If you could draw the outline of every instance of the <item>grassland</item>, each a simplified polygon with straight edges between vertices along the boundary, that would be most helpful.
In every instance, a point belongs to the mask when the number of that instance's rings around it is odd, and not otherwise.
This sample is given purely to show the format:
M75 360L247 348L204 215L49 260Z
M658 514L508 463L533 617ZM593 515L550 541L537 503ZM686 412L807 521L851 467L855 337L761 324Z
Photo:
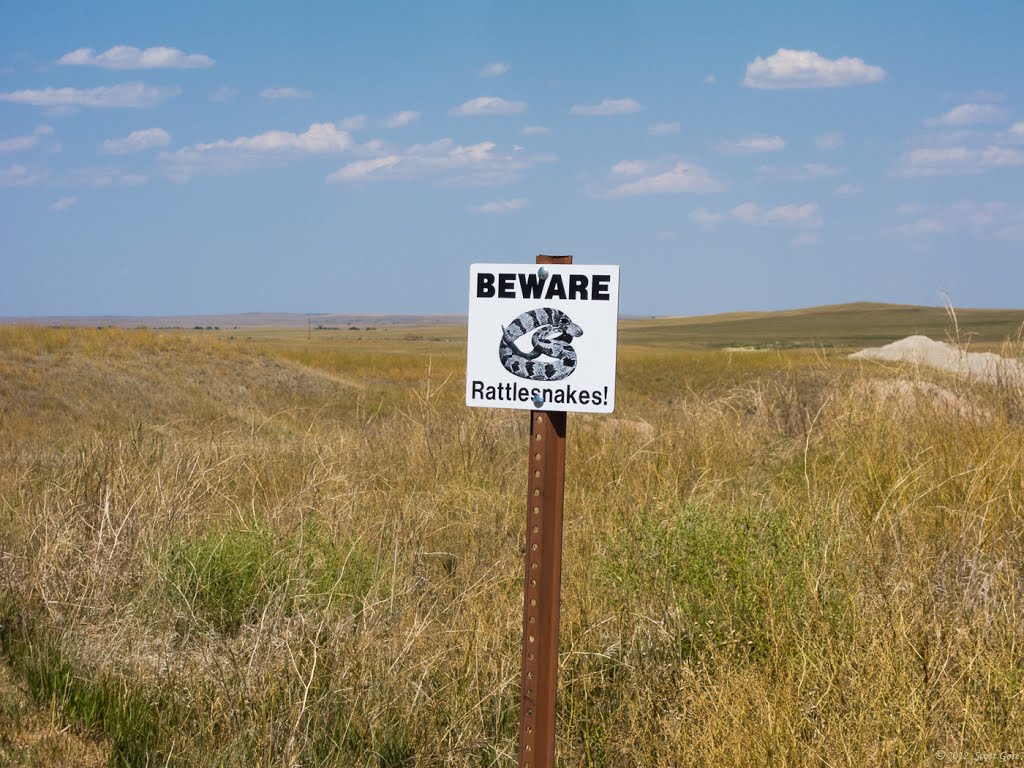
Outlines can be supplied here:
M464 332L456 326L423 326L372 331L171 333L131 330L0 328L0 642L10 684L1 688L0 765L49 765L56 749L119 765L504 766L515 765L527 423L522 413L468 409L463 405ZM833 346L731 353L713 347L754 346L755 325L689 340L685 321L624 324L616 415L570 417L558 737L560 764L570 766L926 765L944 762L944 755L1024 753L1024 393L1009 385L989 387L922 371L852 364ZM961 318L961 333L986 324L989 343L1015 337L1014 318ZM25 748L49 727L75 735L76 744ZM836 330L836 345L874 337L867 320L858 332ZM799 343L792 331L765 341ZM24 715L26 694L40 709Z

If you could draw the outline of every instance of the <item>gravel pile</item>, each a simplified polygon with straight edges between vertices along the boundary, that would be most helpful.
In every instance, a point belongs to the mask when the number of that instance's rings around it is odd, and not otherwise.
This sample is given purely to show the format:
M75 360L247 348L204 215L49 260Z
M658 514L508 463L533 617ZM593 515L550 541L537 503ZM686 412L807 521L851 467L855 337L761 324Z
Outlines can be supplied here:
M1024 364L1016 360L1008 359L992 353L977 353L967 352L951 344L933 340L923 335L914 335L878 348L870 348L851 354L850 358L889 362L906 362L941 369L963 377L994 383L1024 384Z

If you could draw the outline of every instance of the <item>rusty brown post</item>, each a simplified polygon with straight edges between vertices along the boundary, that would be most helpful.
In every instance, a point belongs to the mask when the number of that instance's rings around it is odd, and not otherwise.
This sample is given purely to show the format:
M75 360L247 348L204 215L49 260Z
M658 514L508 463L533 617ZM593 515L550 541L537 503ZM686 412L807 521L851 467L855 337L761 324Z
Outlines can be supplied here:
M565 468L566 412L534 410L530 414L529 471L525 568L519 757L519 768L552 768L555 764L555 734L563 512ZM552 256L538 255L536 264L572 264L572 256Z

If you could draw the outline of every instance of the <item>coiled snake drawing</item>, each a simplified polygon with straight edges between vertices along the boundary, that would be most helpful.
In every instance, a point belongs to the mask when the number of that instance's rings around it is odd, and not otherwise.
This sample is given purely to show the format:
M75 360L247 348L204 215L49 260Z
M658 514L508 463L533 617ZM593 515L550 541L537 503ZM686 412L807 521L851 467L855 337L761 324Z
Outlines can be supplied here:
M575 337L581 337L584 331L562 311L551 308L540 308L523 312L504 328L498 351L501 362L505 369L521 378L542 381L556 381L566 378L574 372L578 355L569 342ZM516 344L518 338L532 331L531 350L525 353ZM536 360L542 355L554 359L549 362Z

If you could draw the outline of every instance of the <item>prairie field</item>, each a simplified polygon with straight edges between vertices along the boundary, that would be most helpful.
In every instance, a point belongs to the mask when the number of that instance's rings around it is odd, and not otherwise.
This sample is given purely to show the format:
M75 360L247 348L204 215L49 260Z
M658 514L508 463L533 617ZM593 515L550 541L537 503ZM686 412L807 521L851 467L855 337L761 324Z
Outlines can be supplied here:
M447 324L369 329L176 331L0 326L0 766L516 766L528 422L526 413L464 406L465 329ZM739 316L704 329L668 319L622 322L615 415L569 415L557 739L560 766L921 766L1003 755L1024 763L1024 393L1019 383L982 384L923 369L846 360L845 352L914 332L921 316L880 320L858 316L797 327L784 317L759 337L757 323ZM1017 315L947 318L926 320L957 340L1021 358Z

